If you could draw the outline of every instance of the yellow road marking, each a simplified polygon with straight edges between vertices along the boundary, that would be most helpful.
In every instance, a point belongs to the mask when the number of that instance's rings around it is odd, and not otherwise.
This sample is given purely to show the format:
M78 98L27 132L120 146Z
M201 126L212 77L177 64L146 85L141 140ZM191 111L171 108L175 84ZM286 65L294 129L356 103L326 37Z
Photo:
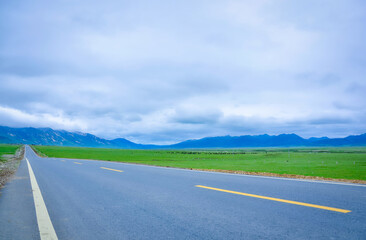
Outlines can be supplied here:
M100 167L100 168L113 171L120 172L124 172L122 170L118 170L104 167Z
M75 162L73 163L77 164L81 164L83 163Z
M60 160L63 162L65 162L65 160Z
M275 201L293 204L299 205L316 208L333 211L344 213L348 213L352 211L349 210L341 209L312 204L294 201L275 198L246 193L234 191L227 190L216 188L199 185L196 185L196 187L198 187L213 190L230 193L235 194L252 197L258 198Z

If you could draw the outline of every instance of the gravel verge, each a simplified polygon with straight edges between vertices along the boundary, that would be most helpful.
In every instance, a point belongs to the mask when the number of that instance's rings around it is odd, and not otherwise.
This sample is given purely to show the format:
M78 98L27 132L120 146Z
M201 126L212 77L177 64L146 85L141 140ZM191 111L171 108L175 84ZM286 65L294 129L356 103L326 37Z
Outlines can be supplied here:
M23 159L24 153L24 146L23 146L18 149L14 155L3 155L2 158L6 160L4 160L0 161L0 188L2 188L6 183L9 179L16 171L17 170L21 160Z

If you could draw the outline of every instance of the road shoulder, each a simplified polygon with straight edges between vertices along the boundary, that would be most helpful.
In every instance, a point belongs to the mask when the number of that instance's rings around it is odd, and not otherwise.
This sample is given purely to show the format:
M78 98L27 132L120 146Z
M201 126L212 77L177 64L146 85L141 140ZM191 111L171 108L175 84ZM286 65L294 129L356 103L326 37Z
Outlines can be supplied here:
M0 239L40 239L37 224L32 191L28 170L27 164L25 160L22 160L16 173L0 191Z

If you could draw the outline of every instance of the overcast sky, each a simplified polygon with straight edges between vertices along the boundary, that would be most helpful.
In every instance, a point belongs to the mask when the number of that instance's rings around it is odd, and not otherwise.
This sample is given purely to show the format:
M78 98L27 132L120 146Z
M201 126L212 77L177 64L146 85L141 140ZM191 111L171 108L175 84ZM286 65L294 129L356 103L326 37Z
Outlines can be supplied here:
M299 1L287 0L217 1L213 0L157 1L108 1L76 0L62 1L12 0L0 2L0 125L15 127L44 127L87 132L109 139L121 137L140 143L153 143L162 144L209 136L295 133L303 137L320 136L338 137L366 133L366 0L307 0Z

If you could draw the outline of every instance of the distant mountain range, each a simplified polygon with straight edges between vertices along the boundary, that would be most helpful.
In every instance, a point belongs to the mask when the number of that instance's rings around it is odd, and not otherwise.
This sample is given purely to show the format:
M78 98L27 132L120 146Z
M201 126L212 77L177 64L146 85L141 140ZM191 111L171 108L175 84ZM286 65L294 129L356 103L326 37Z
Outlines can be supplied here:
M112 140L107 140L88 133L74 132L70 132L63 130L54 130L50 128L12 128L8 127L0 126L0 143L12 143L29 144L40 145L63 146L97 147L116 148L126 148L131 149L148 148L150 145L142 145L134 143L123 138L119 138Z
M63 130L54 130L50 128L13 128L0 126L0 143L9 143L43 145L62 146L95 147L113 148L136 149L173 149L196 148L232 148L255 147L298 147L302 146L306 147L325 146L366 146L366 134L344 137L346 138L330 138L326 137L305 139L295 134L266 135L268 134L260 135L228 136L210 137L194 140L190 140L170 145L148 145L135 143L123 138L119 138L111 140L107 140L88 133L74 132L70 132Z

